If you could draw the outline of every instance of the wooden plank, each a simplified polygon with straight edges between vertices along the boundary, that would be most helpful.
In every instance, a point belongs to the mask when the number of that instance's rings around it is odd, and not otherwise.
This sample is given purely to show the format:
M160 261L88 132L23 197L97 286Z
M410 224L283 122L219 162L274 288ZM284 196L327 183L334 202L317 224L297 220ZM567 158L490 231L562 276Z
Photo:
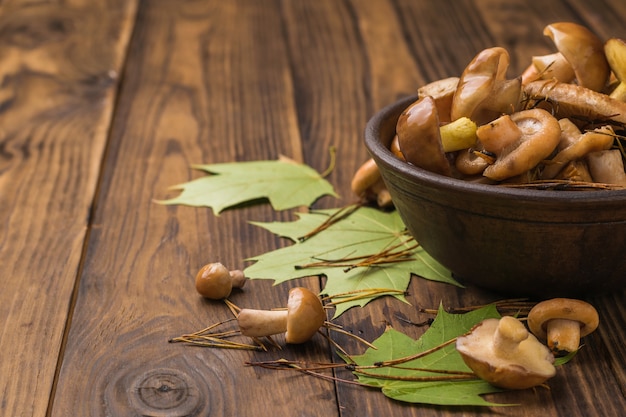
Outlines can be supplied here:
M285 357L319 361L327 356L326 341L320 337L310 344L263 352L202 349L167 343L169 338L233 317L223 303L202 301L193 287L193 277L203 263L219 260L231 268L243 267L243 259L278 247L281 241L246 222L250 220L288 219L289 215L276 215L266 205L225 212L218 219L207 209L156 205L152 200L172 195L166 188L198 176L189 169L190 164L278 158L280 153L301 160L300 131L293 101L294 93L279 8L279 2L233 1L159 1L142 2L114 125L76 305L53 408L52 416L99 415L331 415L336 413L333 384L244 366L245 362ZM311 278L275 288L267 281L253 281L230 298L241 307L268 308L284 306L289 286L305 285L319 291L318 279Z
M105 146L122 61L132 25L134 2L124 1L95 2L87 1L66 5L5 1L0 9L0 151L0 264L2 268L2 289L0 296L0 414L7 416L44 416L48 407L66 324L71 306L91 208Z

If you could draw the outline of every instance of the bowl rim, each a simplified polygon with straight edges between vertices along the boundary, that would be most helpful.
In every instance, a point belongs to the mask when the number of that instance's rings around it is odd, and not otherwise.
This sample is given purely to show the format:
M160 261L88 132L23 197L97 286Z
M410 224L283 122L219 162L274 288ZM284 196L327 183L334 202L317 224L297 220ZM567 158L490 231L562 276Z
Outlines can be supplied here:
M435 188L444 189L450 191L459 191L479 195L494 195L494 190L497 190L497 195L502 198L519 200L556 203L561 202L570 204L579 202L586 204L614 202L618 200L626 203L626 189L618 190L545 190L509 187L477 183L462 180L431 172L402 161L395 156L379 139L381 135L381 126L388 117L396 117L413 102L418 99L417 95L410 95L384 107L372 116L366 124L364 137L366 148L376 162L385 164L388 169L397 171L403 176Z

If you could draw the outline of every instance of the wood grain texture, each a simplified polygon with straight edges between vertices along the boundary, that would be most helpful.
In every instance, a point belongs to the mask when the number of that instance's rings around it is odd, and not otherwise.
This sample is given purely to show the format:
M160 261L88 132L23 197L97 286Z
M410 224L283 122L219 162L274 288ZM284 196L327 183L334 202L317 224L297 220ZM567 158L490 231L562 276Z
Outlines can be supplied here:
M452 2L401 0L205 0L95 1L77 0L66 2L2 1L0 8L0 258L4 291L0 295L0 416L369 416L463 416L489 414L512 416L619 416L626 407L626 292L589 297L601 314L601 328L586 338L581 352L549 382L550 387L488 396L491 401L519 403L523 406L492 409L432 407L396 402L371 389L301 375L246 366L246 362L284 358L316 362L341 361L328 341L317 335L311 343L258 352L197 348L167 342L171 338L233 317L224 304L201 299L192 285L196 271L206 262L219 261L231 268L247 267L245 259L289 244L248 221L294 220L293 212L275 212L265 205L249 205L214 216L209 209L160 205L154 202L177 194L168 187L199 177L191 164L276 159L282 154L323 171L331 162L329 148L337 147L337 163L329 179L342 198L322 198L314 207L336 207L354 202L349 186L353 173L368 157L362 138L366 121L381 107L416 92L419 85L459 73L479 50L499 44L511 52L511 77L522 72L531 56L553 52L552 42L541 33L545 24L562 20L581 22L602 37L626 37L626 7L622 0L460 0ZM371 341L389 325L417 339L427 328L408 323L433 317L415 309L480 305L501 298L475 288L462 289L414 278L409 286L408 305L387 297L348 311L336 323ZM238 306L265 309L284 306L289 288L300 285L320 291L320 278L310 277L275 286L269 281L253 280L230 297ZM348 336L332 333L332 338L350 353L362 353L365 347ZM325 375L351 379L348 369Z
M142 4L133 38L104 172L74 315L52 415L56 416L77 415L239 415L297 415L334 414L334 385L261 370L243 365L267 356L248 352L189 348L179 344L167 344L168 339L233 316L222 302L203 302L192 284L196 272L205 262L220 261L231 268L243 268L243 258L275 248L276 239L260 229L246 224L249 219L267 220L272 213L268 207L251 207L214 217L210 210L156 205L153 199L165 197L168 187L196 176L190 169L190 164L277 158L281 154L302 160L289 66L281 22L273 7L253 2L150 1ZM241 307L270 308L286 306L287 287L272 288L268 282L254 281L230 299ZM276 356L320 360L327 356L323 337L314 343L271 353ZM319 290L318 280L312 277L306 285ZM162 394L178 391L181 386L181 398ZM309 410L311 403L319 404L315 411Z
M0 220L0 260L3 290L0 294L0 376L0 416L42 416L46 413L53 384L82 254L92 200L96 189L125 48L133 21L133 2L112 1L107 4L79 3L66 7L50 4L7 3L0 8Z

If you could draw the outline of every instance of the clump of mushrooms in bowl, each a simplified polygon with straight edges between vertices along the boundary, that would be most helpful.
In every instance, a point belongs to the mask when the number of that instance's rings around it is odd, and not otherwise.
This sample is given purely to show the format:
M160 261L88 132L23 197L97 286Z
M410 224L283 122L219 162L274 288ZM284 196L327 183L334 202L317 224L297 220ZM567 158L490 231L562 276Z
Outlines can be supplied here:
M531 59L527 70L515 77L507 77L511 57L503 47L492 47L479 52L459 76L436 81L419 88L417 96L405 98L381 110L369 120L365 133L365 143L372 158L354 175L353 186L354 193L383 205L394 204L408 230L429 254L452 272L459 281L504 294L544 298L577 296L626 288L626 173L624 169L626 112L626 73L626 42L616 38L603 41L585 27L569 22L548 24L543 33L554 42L555 53ZM367 182L359 179L366 167L369 172Z

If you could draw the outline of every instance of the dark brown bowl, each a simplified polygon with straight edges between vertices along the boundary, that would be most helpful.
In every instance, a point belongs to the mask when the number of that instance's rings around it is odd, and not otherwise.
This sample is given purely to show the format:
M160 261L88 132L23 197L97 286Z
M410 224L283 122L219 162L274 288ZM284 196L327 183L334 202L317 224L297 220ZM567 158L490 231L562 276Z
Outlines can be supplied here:
M626 190L578 191L533 190L472 183L432 173L399 160L387 149L395 133L396 122L400 114L417 97L408 97L383 109L368 122L365 133L365 143L380 170L397 209L409 231L427 252L452 272L458 280L511 296L552 297L556 296L571 297L626 288Z

